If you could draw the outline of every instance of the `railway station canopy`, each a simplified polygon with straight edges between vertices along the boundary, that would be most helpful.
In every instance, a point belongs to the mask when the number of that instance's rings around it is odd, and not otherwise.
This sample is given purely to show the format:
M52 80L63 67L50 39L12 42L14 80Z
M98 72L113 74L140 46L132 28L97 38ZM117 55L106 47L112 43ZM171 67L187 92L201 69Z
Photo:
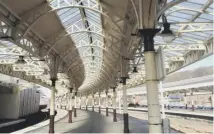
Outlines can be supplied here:
M50 78L57 78L56 87L58 96L68 93L71 88L77 90L79 95L86 95L104 91L118 84L117 89L122 87L119 85L121 68L125 67L128 76L127 87L132 87L145 82L145 75L143 38L137 35L141 25L145 28L152 28L161 29L154 38L155 51L161 47L163 51L164 58L164 62L167 73L173 72L205 57L213 54L213 0L158 0L154 1L142 0L143 9L139 9L139 0L20 0L16 1L12 0L1 0L0 5L0 73L8 75L32 82L45 87L51 87L51 82ZM125 58L126 63L121 65L121 58Z

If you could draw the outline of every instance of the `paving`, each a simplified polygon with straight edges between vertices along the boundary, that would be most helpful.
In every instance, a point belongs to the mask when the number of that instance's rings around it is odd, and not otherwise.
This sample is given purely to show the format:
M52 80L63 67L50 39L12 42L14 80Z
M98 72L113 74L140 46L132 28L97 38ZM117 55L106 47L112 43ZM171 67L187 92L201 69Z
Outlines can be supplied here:
M123 133L123 115L119 114L117 114L117 122L113 122L113 118L112 113L109 113L109 117L105 116L105 112L103 110L101 114L98 113L98 109L95 109L95 112L82 110L77 110L77 117L73 117L73 123L67 123L68 121L68 116L57 122L55 122L55 133ZM136 119L138 118L133 117L129 117L129 128L131 133L148 133L148 124L146 120ZM40 128L33 131L30 131L30 133L47 133L48 131L48 125L44 127ZM172 133L176 133L178 131L171 130ZM110 112L112 111L111 109Z

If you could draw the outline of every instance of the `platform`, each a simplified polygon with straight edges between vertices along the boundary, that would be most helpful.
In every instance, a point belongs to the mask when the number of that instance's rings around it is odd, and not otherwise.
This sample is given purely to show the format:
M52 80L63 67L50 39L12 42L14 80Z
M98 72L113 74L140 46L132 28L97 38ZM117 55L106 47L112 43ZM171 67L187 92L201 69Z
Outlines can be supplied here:
M68 116L65 118L55 123L55 132L58 133L123 133L123 115L119 114L117 114L117 122L113 122L112 112L111 114L109 111L109 116L107 117L105 116L105 112L99 114L97 109L95 109L95 112L82 110L77 110L77 117L73 117L73 123L67 123L68 121ZM148 126L147 121L139 119L133 117L129 117L129 128L131 133L148 133ZM30 133L47 133L48 131L48 125L44 127L28 132ZM173 130L170 131L173 133L178 133L177 131Z

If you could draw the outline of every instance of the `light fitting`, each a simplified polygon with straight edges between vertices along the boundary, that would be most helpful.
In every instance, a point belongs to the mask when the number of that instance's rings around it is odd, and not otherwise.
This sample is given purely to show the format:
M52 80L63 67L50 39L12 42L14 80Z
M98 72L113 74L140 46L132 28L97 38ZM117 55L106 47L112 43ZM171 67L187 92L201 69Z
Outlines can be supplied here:
M162 38L166 43L170 43L175 39L175 35L174 34L170 29L170 24L168 23L166 18L165 15L162 15L163 19L163 25L164 29L161 33Z
M138 67L134 67L133 69L133 73L138 73L137 68Z
M28 63L24 60L24 56L19 56L19 59L14 63L17 64L25 64Z

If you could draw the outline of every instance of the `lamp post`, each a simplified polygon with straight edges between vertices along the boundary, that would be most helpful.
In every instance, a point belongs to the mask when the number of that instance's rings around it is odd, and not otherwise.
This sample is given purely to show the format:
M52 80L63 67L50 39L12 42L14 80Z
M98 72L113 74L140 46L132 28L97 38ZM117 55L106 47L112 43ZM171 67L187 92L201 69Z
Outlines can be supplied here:
M161 35L163 39L166 43L170 43L175 39L175 35L174 34L170 29L170 24L168 23L165 15L162 15L163 25L164 29L161 33Z

